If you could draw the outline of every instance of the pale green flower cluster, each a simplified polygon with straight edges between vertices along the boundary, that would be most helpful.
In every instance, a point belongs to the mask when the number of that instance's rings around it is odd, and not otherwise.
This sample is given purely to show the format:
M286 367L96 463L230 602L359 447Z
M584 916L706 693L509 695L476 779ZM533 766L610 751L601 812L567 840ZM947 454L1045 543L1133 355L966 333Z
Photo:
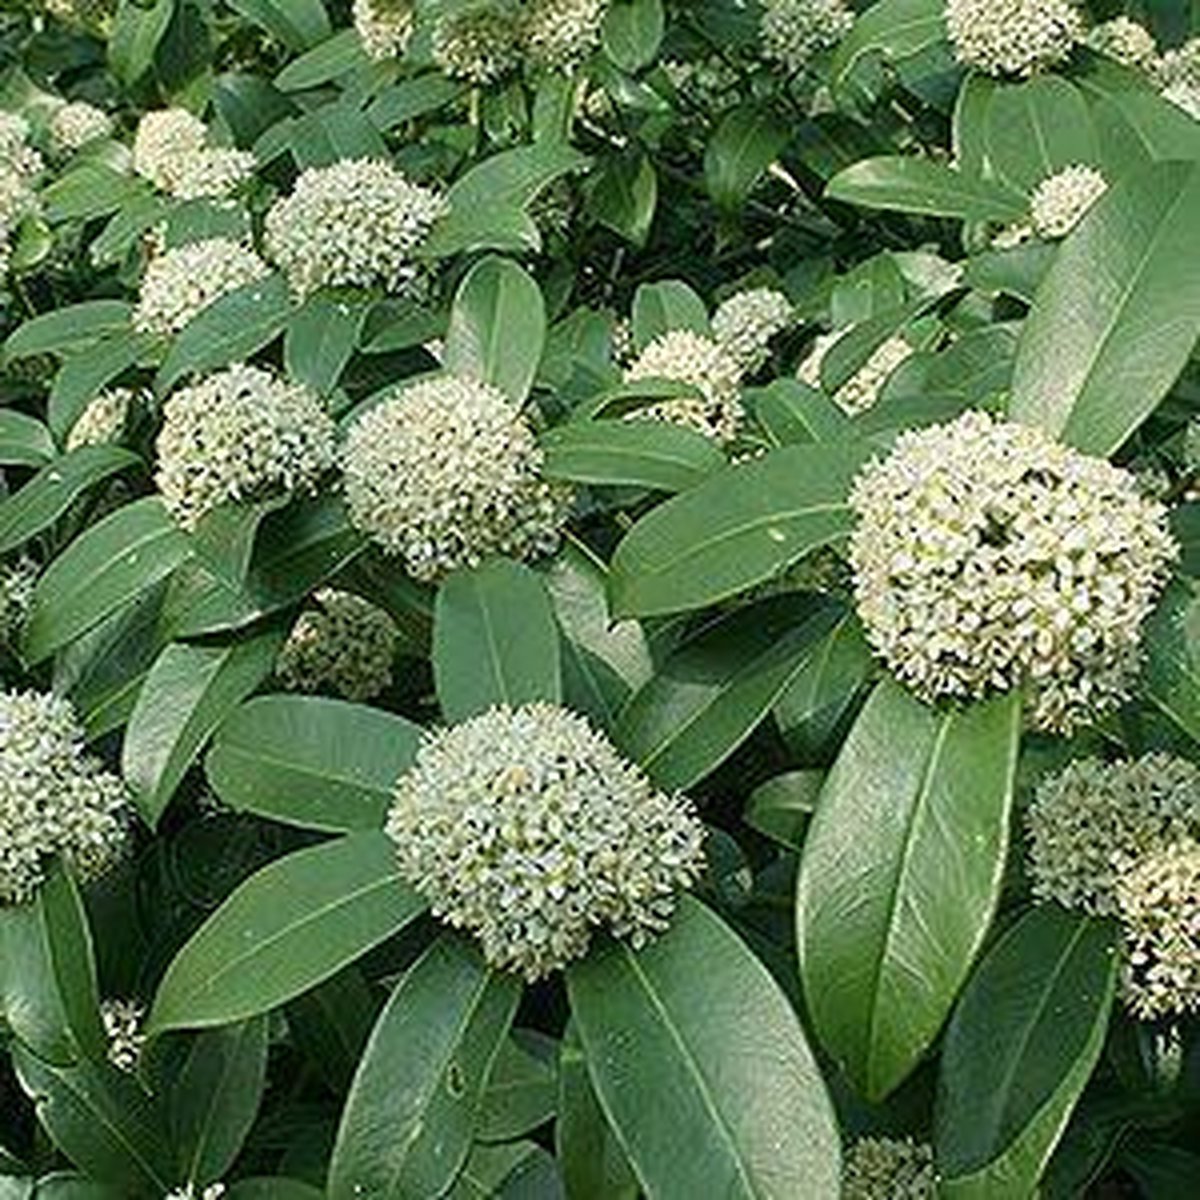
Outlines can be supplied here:
M154 186L178 199L227 196L254 173L255 159L251 152L208 146L208 130L203 122L184 109L171 108L147 112L140 118L133 145L134 171L149 180Z
M913 348L901 335L893 335L876 348L864 364L832 394L832 398L844 412L852 416L867 411L876 404L884 386L892 374L913 352ZM829 351L845 334L844 330L818 336L797 374L798 379L816 390L822 390L821 373L822 364Z
M623 373L627 383L654 378L680 382L696 388L700 395L674 397L642 406L630 413L630 418L660 420L693 429L721 443L735 440L744 416L740 386L742 371L738 360L713 338L693 331L679 329L660 334L647 345Z
M13 239L24 218L38 213L39 204L35 186L36 178L44 166L39 153L27 144L29 125L24 118L16 114L0 111L0 279L7 273L11 256Z
M18 114L0 110L0 171L30 179L40 173L44 165L41 155L28 142L30 127L28 121Z
M0 643L10 643L25 622L32 605L39 569L33 559L21 558L14 562L6 564L0 570Z
M134 392L130 389L119 387L103 391L91 400L71 428L66 441L66 450L71 451L84 446L109 444L120 441L126 431L135 400Z
M1107 182L1099 170L1086 165L1071 165L1045 178L1036 186L1031 199L1031 214L1034 231L1044 239L1057 239L1067 236L1088 210L1107 190Z
M715 340L737 363L744 374L753 374L767 362L771 340L790 327L794 319L794 308L787 296L774 288L758 287L735 293L718 306L712 318L712 329Z
M265 370L245 365L235 365L173 393L163 405L163 422L156 444L158 465L154 480L167 508L182 527L191 530L204 515L222 503L250 501L315 489L319 479L334 463L335 426L315 393L305 386L280 380Z
M1119 16L1094 26L1087 35L1087 43L1090 48L1127 66L1134 68L1150 69L1159 55L1153 35L1141 24L1125 16Z
M1200 1012L1200 840L1181 841L1144 858L1118 881L1116 894L1124 935L1123 989L1127 1005L1138 1019L1149 1020Z
M844 1157L841 1200L935 1200L937 1193L937 1180L932 1147L909 1138L861 1137L851 1144Z
M678 891L693 884L704 870L703 827L686 798L655 791L649 779L579 715L551 704L535 703L513 708L495 707L456 726L425 736L411 769L399 779L385 830L396 844L401 873L429 901L436 916L479 937L487 962L535 981L586 954L593 930L603 925L638 948L667 927Z
M346 499L352 522L388 552L401 557L409 574L430 582L458 568L476 565L493 553L527 560L554 551L571 497L570 489L541 479L542 454L530 426L516 405L492 385L464 377L446 376L407 385L369 410L351 426L342 454Z
M182 329L201 312L220 297L266 276L270 270L254 251L229 238L217 237L173 247L152 258L145 269L132 322L137 331L167 336Z
M45 693L27 692L0 692L0 905L22 903L30 900L45 876L48 861L58 853L83 879L98 876L120 858L127 844L131 809L124 782L85 753L83 732L68 701Z
M290 196L276 201L267 214L265 245L268 256L284 270L293 291L302 297L323 286L381 287L394 293L413 281L419 275L416 253L436 221L447 212L447 202L439 192L410 182L403 174L384 159L359 158L302 171Z
M100 1015L105 1033L109 1040L107 1058L117 1069L131 1074L136 1070L141 1051L146 1041L143 1029L145 1011L142 1005L134 1001L118 999L103 999L100 1004Z
M1033 728L1064 733L1121 704L1138 662L1141 623L1152 607L1178 553L1162 505L1140 496L1134 477L1108 463L1056 443L1038 430L970 411L952 422L902 434L886 459L874 461L857 477L849 500L858 520L849 544L857 607L871 644L899 679L929 703L943 696L967 699L1026 685L1028 719Z
M1089 758L1073 761L1062 771L1042 782L1026 814L1030 870L1034 896L1100 916L1112 916L1118 912L1117 887L1121 877L1137 862L1177 842L1200 837L1200 769L1187 760L1153 752L1136 760L1114 763Z
M957 60L993 75L1025 76L1066 61L1076 43L1084 38L1084 23L1079 11L1069 0L946 0L945 16L949 35Z
M1153 75L1164 98L1196 120L1200 120L1200 38L1193 38L1177 49L1164 53L1153 66Z
M394 621L383 609L352 593L325 587L313 595L317 606L301 614L279 654L274 672L284 687L290 690L312 692L329 689L352 701L368 701L391 685L397 633Z
M588 57L600 44L601 28L610 0L531 0L523 6L521 36L524 60L534 66L562 70L569 69Z
M835 45L849 32L854 20L853 11L840 0L763 0L759 31L765 57L776 63L789 73L802 70L816 54Z
M409 43L415 22L414 0L354 0L352 12L353 23L365 53L371 58L378 61L403 55Z
M86 102L76 101L62 104L51 114L48 129L51 144L56 154L66 154L78 150L92 142L110 136L113 131L113 122L110 116L102 110Z

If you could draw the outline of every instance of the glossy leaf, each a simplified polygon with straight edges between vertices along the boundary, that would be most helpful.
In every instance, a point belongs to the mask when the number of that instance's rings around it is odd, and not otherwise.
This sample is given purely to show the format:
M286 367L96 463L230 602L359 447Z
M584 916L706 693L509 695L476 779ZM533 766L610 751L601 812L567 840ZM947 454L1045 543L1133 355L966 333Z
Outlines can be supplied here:
M942 1191L951 1200L988 1200L997 1195L1030 1196L1102 1049L1118 971L1112 928L1107 924L1048 904L1029 911L995 943L969 982L947 1031L942 1054L934 1134Z
M307 298L302 306L293 313L288 321L284 341L284 362L290 378L307 384L323 396L332 391L356 348L371 307L370 302L320 290Z
M602 28L602 43L606 54L618 66L627 71L634 72L651 62L657 54L664 30L664 14L661 0L613 0L606 11Z
M924 159L897 156L864 159L838 173L825 188L829 198L864 207L932 216L955 217L970 220L1017 221L1026 215L1027 201L1021 193L996 182L962 174L945 165Z
M383 1199L442 1195L460 1170L469 1152L487 1077L514 1015L521 989L515 976L489 970L471 946L448 935L437 940L401 978L374 1029L346 1101L330 1166L328 1193L330 1200L355 1200L365 1194Z
M1142 677L1149 698L1193 739L1200 741L1200 590L1191 579L1179 579L1169 587L1145 626L1144 641L1147 651Z
M132 305L120 300L96 300L62 307L25 321L3 343L3 358L10 362L18 358L46 353L56 353L85 344L99 337L129 328Z
M850 31L839 42L830 65L830 80L835 90L845 88L856 67L865 60L879 54L894 63L915 55L946 39L944 0L880 0L856 18Z
M57 450L49 431L41 421L15 410L3 409L0 413L0 466L19 466L42 467L57 455Z
M218 729L205 761L206 776L217 795L231 808L310 828L334 832L381 828L397 778L410 766L423 730L403 718L368 706L319 697L275 695L252 699L230 713Z
M654 338L673 330L688 330L711 337L711 328L704 301L690 286L680 280L664 280L656 283L640 285L635 293L632 309L632 329L635 347L640 353Z
M704 168L708 190L717 208L729 212L736 212L744 202L762 175L790 139L790 128L772 111L753 107L734 108L722 118L705 149Z
M985 137L988 159L1002 180L1015 189L1030 193L1046 178L1067 167L1077 165L1098 165L1098 144L1086 103L1081 93L1068 81L1056 75L1039 75L1023 83L996 87L991 95L986 117Z
M1022 331L1009 410L1011 419L1034 425L1085 452L1106 456L1116 450L1154 409L1178 377L1200 334L1200 276L1191 269L1191 253L1200 234L1200 165L1168 161L1117 181L1093 206L1063 246L1037 292Z
M510 1140L532 1131L552 1118L556 1111L558 1084L555 1062L556 1041L542 1036L518 1031L518 1035L503 1042L492 1067L482 1099L475 1137L477 1141L499 1142Z
M425 902L405 887L399 879L393 844L380 830L353 834L293 853L270 864L243 882L197 931L172 961L160 983L146 1031L156 1035L170 1029L220 1025L266 1012L321 982L410 922L424 910Z
M820 792L824 782L824 774L817 770L801 770L777 775L756 787L748 799L744 816L746 823L789 849L799 850L803 842L803 832L812 814L816 809Z

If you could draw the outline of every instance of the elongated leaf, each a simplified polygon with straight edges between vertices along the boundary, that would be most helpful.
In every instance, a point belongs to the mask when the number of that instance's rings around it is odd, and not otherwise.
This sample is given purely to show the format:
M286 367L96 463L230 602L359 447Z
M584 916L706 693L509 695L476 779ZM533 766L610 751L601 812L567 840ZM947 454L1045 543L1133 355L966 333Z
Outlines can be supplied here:
M679 280L665 280L639 286L635 294L632 309L632 328L635 346L639 352L658 336L674 330L689 330L711 337L711 327L704 301L690 286Z
M878 54L894 63L916 55L946 38L944 0L880 0L856 18L848 34L839 42L830 66L831 83L835 90L844 88L856 67L864 60Z
M1083 451L1106 457L1118 448L1158 404L1180 373L1200 334L1200 274L1192 269L1194 248L1200 233L1200 163L1167 162L1153 165L1116 183L1095 203L1062 248L1038 290L1021 335L1009 412L1013 419L1037 426Z
M491 383L517 404L525 403L540 363L546 335L545 304L538 283L516 263L490 255L476 264L463 280L454 299L447 333L444 363L447 370Z
M321 0L229 0L230 7L267 31L291 50L302 51L320 43L329 36L330 28L328 18Z
M710 438L691 430L665 422L600 420L573 422L547 431L539 441L545 453L543 472L547 477L601 485L631 485L669 492L682 491L694 486L725 464L725 457Z
M38 581L25 632L24 654L34 664L81 636L171 573L189 553L188 539L169 516L158 497L148 497L121 508L84 532L44 571Z
M511 1037L503 1043L493 1065L481 1102L476 1141L507 1141L532 1131L553 1117L556 1109L558 1085L555 1063L557 1044L554 1040L518 1031L518 1037Z
M305 382L323 396L331 392L354 352L371 307L371 303L321 291L308 297L304 304L289 318L284 343L284 358L288 375L295 380Z
M942 1056L935 1124L935 1147L941 1175L940 1193L954 1200L991 1200L992 1196L1032 1196L1045 1165L1096 1062L1102 1048L1118 970L1111 926L1048 904L1028 912L992 947L967 987L947 1031Z
M199 645L172 643L160 654L144 682L126 732L122 755L122 769L144 821L155 826L183 777L215 728L271 671L285 634L279 629L270 629L230 645Z
M789 597L738 613L676 650L631 701L620 717L614 738L628 757L639 763L661 787L685 790L723 762L751 733L820 646L822 636L834 626L842 612L838 605Z
M156 1035L169 1029L215 1026L266 1012L316 985L403 927L423 911L426 903L399 881L393 844L380 830L357 833L293 853L265 867L239 886L185 945L168 968L156 995L146 1032Z
M611 596L614 616L646 616L701 608L766 581L809 552L848 533L852 522L847 498L854 475L872 451L863 443L788 446L771 452L759 460L720 471L699 486L666 502L641 519L619 545L612 561Z
M1004 182L1015 189L1029 193L1043 180L1068 166L1084 164L1098 165L1098 144L1086 102L1079 90L1066 80L1056 75L1041 75L1020 84L997 86L992 92L986 115L985 140L989 161Z
M1200 741L1200 590L1193 580L1181 579L1172 584L1147 622L1144 633L1147 657L1143 678L1149 698L1195 740Z
M84 446L47 465L17 492L0 502L0 554L13 550L44 530L65 513L72 503L86 490L121 470L142 461L134 453L114 446Z
M55 437L62 441L93 397L136 363L154 341L149 336L128 331L112 334L82 349L72 350L65 358L53 381L47 409L47 422Z
M22 357L73 348L102 336L128 328L133 307L128 302L116 300L98 300L65 306L25 321L8 337L3 346L3 357L9 361Z
M790 138L790 128L774 112L753 107L734 108L722 118L705 150L704 167L708 191L718 208L728 212L736 212L748 196L756 183Z
M334 832L381 828L396 780L411 763L423 731L401 717L370 707L327 698L277 695L253 699L230 713L220 727L205 761L206 776L217 794L229 807L298 825Z
M383 1200L442 1195L462 1166L469 1151L488 1074L515 1012L521 989L516 977L489 970L474 950L460 940L445 935L433 944L401 979L373 1031L346 1102L330 1166L328 1193L330 1200L357 1200L365 1194Z
M760 962L716 915L685 895L668 931L638 953L615 940L566 971L573 1016L577 1023L598 1097L649 1198L716 1196L759 1200L802 1196L816 1200L836 1200L840 1193L839 1136L824 1085L792 1006Z
M330 81L368 62L356 30L348 28L340 30L286 65L273 80L276 87L285 92L304 90Z
M885 680L867 702L829 774L805 842L797 888L797 936L801 974L816 1034L861 1092L874 1101L886 1095L910 1072L943 1023L982 943L998 899L1004 867L1020 720L1020 700L1013 694L957 711L939 713L913 700L898 684Z
M43 466L56 456L57 451L50 433L41 421L15 410L3 409L0 413L0 467L9 465L39 467Z
M935 216L955 217L971 220L1017 221L1026 214L1027 202L1022 194L1001 184L962 174L944 165L929 160L906 157L877 157L862 160L838 173L825 188L829 198L864 207Z
M517 705L538 700L556 703L561 699L560 645L552 607L543 581L531 570L505 559L496 559L479 568L453 573L439 588L435 612L433 666L439 700L447 721L460 721L495 704Z
M824 779L823 773L815 770L789 772L773 777L757 787L749 798L744 815L747 824L790 849L799 850L803 843L803 832L811 815L815 810Z
M602 29L602 42L605 52L614 63L625 71L634 72L654 60L663 35L665 20L661 0L613 0L606 12Z
M774 381L762 390L751 393L754 413L776 446L807 443L851 440L854 434L848 418L830 398L794 379L784 378Z

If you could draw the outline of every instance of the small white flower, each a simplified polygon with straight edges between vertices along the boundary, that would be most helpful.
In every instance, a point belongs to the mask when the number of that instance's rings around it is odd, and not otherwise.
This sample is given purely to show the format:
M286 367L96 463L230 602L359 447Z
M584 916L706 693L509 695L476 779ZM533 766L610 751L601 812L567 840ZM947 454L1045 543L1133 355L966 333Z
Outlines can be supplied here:
M30 180L42 171L44 165L40 154L27 144L30 131L28 120L18 114L0 110L0 174L12 173Z
M39 569L36 563L28 558L20 558L14 562L6 564L0 570L0 643L10 643L26 620L32 605Z
M947 0L945 13L949 35L958 61L990 74L1025 76L1064 61L1084 35L1083 18L1070 0Z
M713 338L687 330L672 330L655 337L624 372L626 383L652 378L676 381L695 387L701 394L661 400L638 408L629 414L630 419L653 419L689 427L722 443L735 440L744 414L740 393L741 368L738 361Z
M1067 236L1088 210L1107 190L1107 184L1102 174L1094 168L1086 165L1074 165L1063 169L1044 179L1035 188L1031 201L1032 224L1038 236L1048 240Z
M937 1193L937 1178L931 1146L908 1138L860 1137L848 1149L844 1159L842 1200L935 1200Z
M1157 59L1157 47L1153 36L1144 26L1125 16L1120 16L1099 24L1092 28L1087 35L1087 44L1094 50L1130 67L1149 69Z
M163 1200L220 1200L226 1194L226 1187L224 1183L216 1182L199 1189L192 1182L182 1187L174 1189L165 1196Z
M132 390L127 388L114 388L102 392L92 399L71 428L66 441L66 450L71 451L84 446L108 444L119 441L125 433L135 398Z
M85 753L83 732L68 701L45 693L27 692L0 692L0 904L20 904L32 898L53 856L60 854L80 877L91 878L100 875L125 853L132 811L124 782Z
M146 1039L143 1029L145 1010L138 1002L117 999L101 1000L100 1011L103 1026L109 1041L107 1056L109 1061L120 1070L130 1074L136 1070L140 1054Z
M416 252L434 224L448 209L442 194L413 183L384 159L348 159L302 172L291 195L274 203L266 218L266 248L268 256L284 270L294 291L301 297L323 286L381 287L394 293L413 281L419 273Z
M404 55L414 27L415 16L413 0L353 0L353 23L365 53L371 58L380 61Z
M789 328L794 319L794 307L783 293L773 288L759 287L735 293L719 305L712 318L713 335L718 344L737 361L743 373L752 374L764 365L769 355L769 345L772 339Z
M537 980L585 954L594 929L602 925L639 947L667 927L678 891L691 885L703 871L703 828L686 798L655 791L649 779L580 716L551 704L535 703L516 708L498 707L423 739L412 768L399 779L385 830L395 843L402 876L430 901L435 916L477 935L488 963Z
M568 70L580 63L600 44L601 28L608 5L608 0L532 0L524 6L520 28L520 37L526 60L536 66L560 70Z
M217 237L172 248L149 260L142 280L138 302L133 317L133 326L140 332L169 335L182 329L202 311L220 297L267 275L269 268L254 252L229 238Z
M64 104L55 110L49 122L49 133L53 149L60 154L72 152L94 141L109 137L113 131L113 122L107 113L88 103L76 101Z
M387 552L401 556L410 575L430 582L457 568L474 565L493 553L528 559L554 551L570 499L570 490L540 478L542 456L529 423L500 390L472 379L449 376L408 385L370 409L351 426L342 454L346 497L351 520Z
M1200 38L1193 38L1177 49L1166 52L1152 67L1153 75L1163 97L1195 119L1200 121Z
M156 443L158 468L154 479L166 506L182 527L190 530L207 513L222 503L251 501L301 491L313 491L321 475L333 465L335 427L316 394L304 385L285 382L258 368L237 364L171 394L163 406L163 424Z
M184 109L154 110L143 115L136 131L133 149L134 170L163 191L178 199L217 198L227 196L254 173L255 159L251 152L208 146L208 130L203 122Z
M443 13L438 18L432 32L432 51L435 62L449 76L481 85L493 82L516 68L520 61L521 18L509 5L493 0L482 0L471 6Z
M853 26L854 14L841 0L763 0L760 33L764 55L790 73L803 69L816 53L837 45Z
M876 404L885 384L896 369L913 354L913 348L901 335L893 335L874 350L862 367L833 393L833 399L845 413L853 415L866 411ZM817 338L797 374L800 381L817 390L822 390L821 367L825 357L844 335L846 331L837 331Z

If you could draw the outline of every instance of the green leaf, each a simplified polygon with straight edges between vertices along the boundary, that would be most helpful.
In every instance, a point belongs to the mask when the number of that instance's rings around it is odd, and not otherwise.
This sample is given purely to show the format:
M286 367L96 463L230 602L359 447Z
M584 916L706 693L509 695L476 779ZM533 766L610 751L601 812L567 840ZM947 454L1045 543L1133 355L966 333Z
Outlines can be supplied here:
M322 396L332 392L358 344L359 338L371 309L371 302L365 298L344 296L326 291L318 291L307 298L302 306L291 315L287 325L284 342L284 361L288 377L307 384Z
M844 536L853 524L847 498L854 475L871 453L871 446L857 443L788 446L774 451L753 462L740 464L714 474L701 485L662 504L638 521L616 549L610 574L612 609L615 616L648 616L696 609L723 600L770 579L809 552Z
M657 176L651 159L643 151L605 156L591 174L585 186L587 212L599 222L637 246L644 246L648 238L657 207L658 193Z
M687 789L715 769L747 739L783 692L821 646L822 636L835 625L842 610L835 604L791 597L737 612L710 627L672 653L621 714L615 734L616 743L664 789Z
M285 636L281 630L271 628L230 645L170 644L164 649L149 671L129 720L122 751L122 770L142 817L151 828L156 826L167 804L210 735L226 717L270 673Z
M408 924L425 909L425 901L405 887L399 878L394 846L379 830L356 833L289 854L257 872L235 889L175 956L160 984L145 1032L156 1036L170 1029L221 1025L269 1011L319 983Z
M253 23L259 26L293 51L304 51L322 42L330 33L329 21L321 0L228 0L229 6Z
M690 429L664 422L645 421L595 420L573 422L548 430L539 440L545 455L542 472L546 477L596 485L628 485L669 492L685 491L725 465L726 458L710 438Z
M724 1198L797 1197L833 1200L840 1194L839 1136L830 1101L792 1006L765 968L726 925L700 903L684 895L669 929L638 953L615 940L567 969L571 1005L598 1097L647 1194L652 1197L719 1196Z
M657 54L664 32L664 14L661 0L612 0L605 14L601 33L604 52L622 71L635 72L653 61Z
M748 799L744 817L746 824L791 850L799 850L803 843L803 832L816 806L824 780L824 773L817 770L801 770L777 775L756 787Z
M944 714L919 703L897 684L885 680L868 700L828 775L804 845L797 887L797 952L812 1023L822 1044L866 1097L875 1102L888 1094L907 1076L939 1031L982 943L998 902L1008 844L1008 826L1020 729L1020 700L1015 693Z
M270 1177L263 1176L237 1179L230 1184L224 1194L230 1200L323 1200L324 1192L319 1188L297 1179L282 1177Z
M86 162L67 170L40 193L46 216L55 223L77 220L90 220L116 211L127 205L138 203L148 192L148 186L144 181L97 162Z
M490 255L476 263L463 280L453 301L446 339L444 365L447 371L491 383L515 403L521 406L528 397L540 363L546 335L546 314L542 292L535 280L515 262Z
M108 61L116 77L127 86L139 80L152 66L156 52L175 14L176 0L157 0L143 7L131 0L121 0L108 43Z
M1096 202L1066 241L1038 290L1022 331L1008 413L1012 419L1035 426L1087 453L1106 456L1119 448L1169 391L1193 350L1200 330L1200 274L1191 269L1191 258L1200 230L1200 165L1168 161L1118 181Z
M299 91L318 86L340 77L357 68L368 65L357 30L351 27L339 31L290 62L276 75L273 82L283 92Z
M951 1200L989 1200L993 1197L1031 1195L1101 1052L1118 974L1114 931L1108 924L1046 904L1028 912L993 945L966 988L947 1031L942 1052L934 1135L941 1193Z
M1098 145L1087 104L1079 90L1066 80L1056 75L1039 75L1021 84L997 86L991 94L986 116L985 133L987 155L991 165L1002 181L1015 189L1029 193L1042 181L1064 168L1075 165L1098 165Z
M24 635L24 652L28 662L37 663L84 634L171 573L189 553L188 539L167 513L158 497L146 497L118 509L80 535L47 567L38 580Z
M1091 113L1099 135L1100 164L1109 180L1142 171L1150 162L1175 160L1194 161L1200 159L1200 132L1194 119L1181 109L1153 92L1128 89L1110 93L1099 100Z
M455 572L442 583L437 596L434 623L433 665L437 691L443 714L450 723L460 721L497 704L518 705L535 701L561 702L559 635L550 600L541 578L528 568L506 559L494 559L478 568Z
M540 1035L528 1034L523 1037L510 1037L503 1042L493 1065L482 1098L475 1137L477 1141L496 1142L508 1141L536 1129L554 1116L557 1104L558 1083L554 1056L557 1043Z
M291 302L286 283L280 275L273 274L249 283L220 297L200 312L175 338L154 383L156 393L163 395L185 374L209 371L249 357L273 340L287 326L291 313Z
M776 446L814 442L847 441L854 436L853 428L845 414L829 397L793 378L782 378L750 394L754 414Z
M43 468L17 492L0 502L0 554L12 551L54 523L85 491L120 471L141 461L135 453L113 446L85 446L66 454Z
M382 132L387 132L406 122L442 108L461 97L468 88L466 84L435 71L415 78L405 80L378 93L366 111L367 118Z
M47 422L56 437L62 441L93 397L136 363L153 341L146 336L128 331L103 338L83 349L75 350L66 355L52 385L47 411Z
M634 296L632 311L632 329L635 347L639 353L658 336L674 330L688 330L711 337L711 327L704 301L690 286L680 280L666 280L639 286Z
M448 1200L564 1200L557 1162L535 1142L520 1141L494 1145L476 1143L450 1191L444 1194Z
M944 0L880 0L855 18L854 24L838 45L830 65L830 83L835 92L843 90L848 86L851 75L860 64L872 57L881 56L893 63L912 57L946 39Z
M12 409L0 409L0 466L19 466L42 467L56 456L57 450L49 430L37 419Z
M489 970L471 946L447 934L435 941L400 980L375 1027L346 1100L329 1169L329 1200L354 1200L365 1195L382 1199L442 1195L459 1172L470 1150L486 1079L515 1013L521 990L516 976Z
M128 302L116 300L98 300L64 306L25 321L4 341L2 357L9 362L24 357L76 348L103 336L128 329L133 308Z
M229 807L304 827L339 832L382 827L397 779L412 763L423 730L403 718L372 707L327 698L277 695L254 698L231 712L220 726L204 763L207 777L215 792Z
M269 1021L264 1014L241 1022L200 1032L193 1038L181 1069L172 1082L168 1099L170 1126L183 1177L190 1180L214 1180L231 1168L258 1112L266 1077Z
M829 198L864 207L932 216L955 217L970 220L1017 221L1026 216L1028 204L1023 194L998 183L962 174L947 166L930 160L899 156L866 158L842 170L827 185L825 193Z
M709 193L718 209L730 213L738 211L766 169L775 159L790 139L791 131L787 124L772 110L748 106L733 109L722 118L706 147L704 161L705 179Z
M1142 677L1147 695L1159 708L1193 739L1200 741L1200 587L1193 580L1181 578L1173 582L1146 623L1143 638L1148 651Z
M55 1066L38 1059L32 1052L17 1043L12 1050L12 1061L22 1088L34 1102L39 1122L52 1141L74 1164L98 1182L114 1185L125 1195L166 1195L174 1181L174 1164L159 1112L134 1080L108 1064L79 1063L73 1066Z

